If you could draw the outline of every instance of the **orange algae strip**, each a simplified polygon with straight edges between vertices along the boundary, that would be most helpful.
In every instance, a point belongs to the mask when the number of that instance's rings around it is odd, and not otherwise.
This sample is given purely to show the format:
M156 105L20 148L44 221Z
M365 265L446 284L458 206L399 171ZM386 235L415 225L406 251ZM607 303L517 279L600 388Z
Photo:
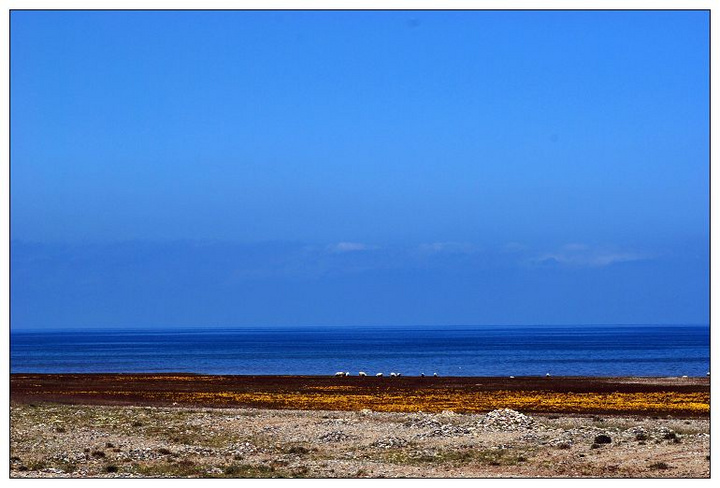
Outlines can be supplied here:
M679 412L705 414L709 412L709 393L686 393L664 392L642 393L576 393L499 391L476 393L443 393L422 391L411 395L391 394L326 394L321 392L293 393L260 392L248 393L220 392L157 392L153 397L157 399L163 398L182 403L208 403L224 405L244 405L288 409L357 410L368 408L376 411L403 412L453 410L457 412L484 412L498 408L508 408L537 412L580 413L601 410L608 412Z
M371 409L375 411L404 412L452 410L461 413L482 413L499 408L511 408L526 412L565 413L613 413L709 415L709 391L676 391L671 388L664 391L594 391L579 393L532 388L527 390L513 389L498 390L469 387L436 386L430 387L389 387L385 384L342 385L301 382L285 384L281 381L255 385L242 382L223 384L226 379L219 377L173 375L131 375L119 377L98 377L96 383L82 384L80 380L58 383L57 389L49 388L53 384L31 383L31 396L63 397L79 401L84 398L90 401L114 400L136 404L151 403L229 407L249 407L312 410L352 410Z

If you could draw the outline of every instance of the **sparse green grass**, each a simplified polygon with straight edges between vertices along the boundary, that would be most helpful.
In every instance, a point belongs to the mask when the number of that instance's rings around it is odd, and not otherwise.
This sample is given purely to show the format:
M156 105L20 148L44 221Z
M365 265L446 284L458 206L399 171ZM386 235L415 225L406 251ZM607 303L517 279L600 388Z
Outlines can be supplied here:
M305 447L301 445L294 445L290 446L287 446L283 448L283 452L287 453L288 454L305 455L311 452L310 451L310 450Z
M222 448L239 441L244 440L239 437L229 433L221 432L207 431L198 426L188 425L176 418L169 419L160 416L145 419L136 426L134 434L142 434L144 437L156 439L178 444L191 445L212 448Z
M206 474L208 467L197 464L190 460L183 460L176 463L170 462L165 462L138 464L136 462L132 467L131 472L140 474L144 476L153 477L184 477L198 477L207 476Z
M593 420L593 425L600 428L611 431L612 430L625 430L632 427L637 424L630 421L619 420L608 418L609 419L603 418L600 421Z
M295 468L291 470L277 468L277 464L273 465L242 463L233 463L225 465L220 465L209 463L198 463L188 460L181 460L177 462L160 461L140 464L135 463L130 471L147 477L168 478L289 478L306 477L310 474L307 467ZM216 468L221 469L218 473Z
M223 476L231 478L263 478L286 477L279 474L274 467L263 465L241 464L232 464L223 468Z
M403 464L419 466L428 464L447 465L458 467L469 465L508 466L512 466L527 461L529 453L524 451L520 452L513 450L485 449L470 449L442 450L418 453L408 449L404 449L386 453L379 460L395 464Z
M35 460L28 463L27 466L30 471L38 471L47 468L48 466L46 462L42 460Z
M674 426L673 429L677 434L684 435L695 435L703 433L709 433L709 428L698 427L678 426Z

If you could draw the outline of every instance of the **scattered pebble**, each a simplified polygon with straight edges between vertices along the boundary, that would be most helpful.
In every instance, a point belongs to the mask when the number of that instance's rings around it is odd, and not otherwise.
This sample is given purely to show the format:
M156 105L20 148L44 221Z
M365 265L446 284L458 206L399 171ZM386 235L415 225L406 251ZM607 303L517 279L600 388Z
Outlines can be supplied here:
M404 439L396 437L386 437L388 438L381 439L372 443L371 446L378 447L383 449L400 448L404 447L408 445L408 441Z
M340 442L348 440L352 438L352 437L345 433L341 431L331 431L319 437L322 442Z

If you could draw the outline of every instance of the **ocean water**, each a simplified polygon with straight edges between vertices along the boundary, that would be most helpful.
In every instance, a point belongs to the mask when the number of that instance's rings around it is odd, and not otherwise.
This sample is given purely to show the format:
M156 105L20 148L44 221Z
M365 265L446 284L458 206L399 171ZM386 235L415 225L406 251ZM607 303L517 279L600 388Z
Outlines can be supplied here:
M33 332L11 332L11 373L183 372L209 374L295 375L331 375L338 371L377 373L399 372L407 376L438 373L443 376L561 375L604 376L704 376L709 369L709 326L532 326L464 327L343 327L260 328L130 331L108 330Z

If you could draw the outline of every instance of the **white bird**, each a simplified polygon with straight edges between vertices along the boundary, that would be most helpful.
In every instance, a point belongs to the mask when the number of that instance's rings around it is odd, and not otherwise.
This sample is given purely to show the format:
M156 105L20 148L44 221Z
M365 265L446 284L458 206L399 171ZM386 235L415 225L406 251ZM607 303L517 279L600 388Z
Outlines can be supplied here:
M508 377L511 379L512 379L516 378L513 376Z
M420 375L421 377L425 377L424 373L421 372Z
M392 377L396 377L397 375L397 373L393 372L391 372L390 375Z
M358 374L358 376L364 377L368 375L363 371L360 371Z
M551 376L550 373L545 373L547 374L544 376L549 377Z
M343 372L336 372L335 375L336 377L340 377L345 376L345 373Z
M436 377L439 375L435 372L434 374L433 372L433 376Z
M381 377L384 375L382 374L384 373L380 372L376 374L376 377Z
M350 375L350 373L349 372L345 372L344 376L349 377Z

